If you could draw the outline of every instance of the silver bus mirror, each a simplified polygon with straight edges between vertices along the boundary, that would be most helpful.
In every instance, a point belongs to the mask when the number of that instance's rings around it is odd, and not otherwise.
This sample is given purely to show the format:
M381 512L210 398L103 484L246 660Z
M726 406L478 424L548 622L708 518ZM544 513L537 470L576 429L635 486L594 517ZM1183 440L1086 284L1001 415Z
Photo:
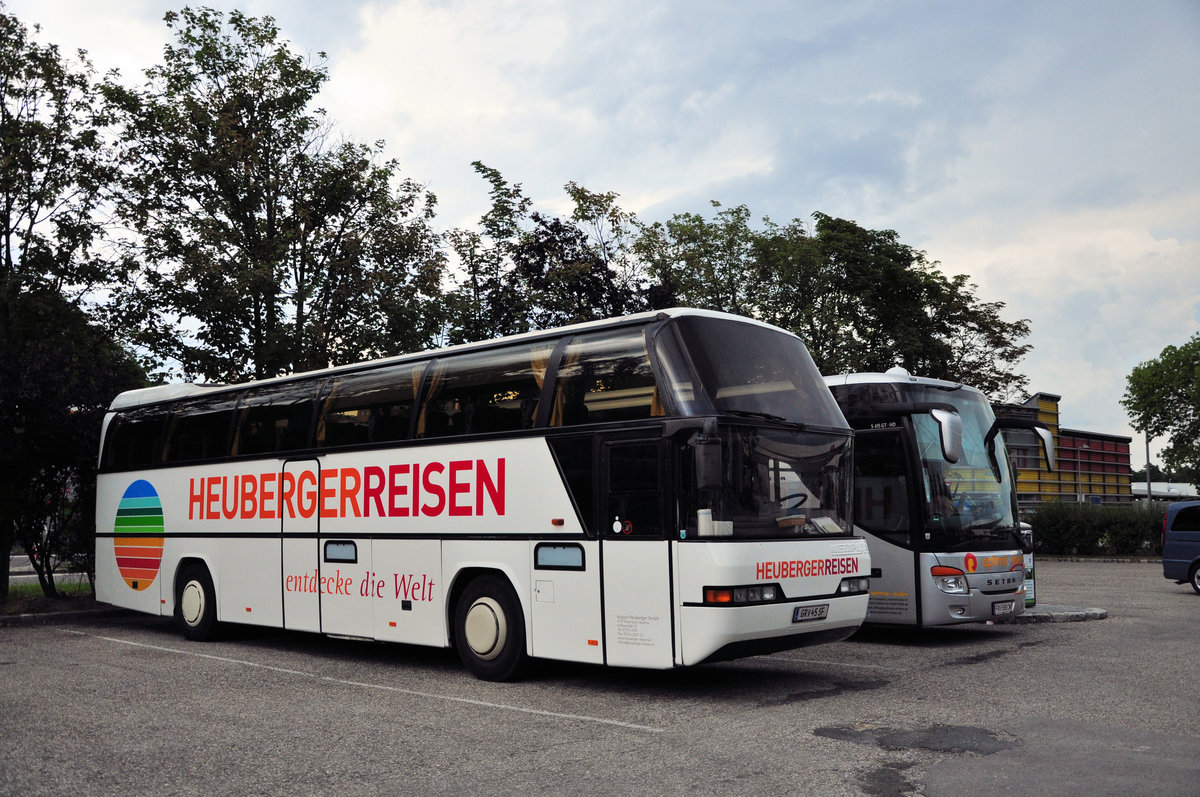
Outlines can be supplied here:
M1052 472L1056 469L1056 463L1053 438L1052 434L1049 429L1042 427L1034 427L1034 431L1038 436L1042 446L1046 461L1048 470Z
M938 424L943 458L951 464L958 462L963 453L963 430L961 416L956 412L940 409L933 409L929 412Z

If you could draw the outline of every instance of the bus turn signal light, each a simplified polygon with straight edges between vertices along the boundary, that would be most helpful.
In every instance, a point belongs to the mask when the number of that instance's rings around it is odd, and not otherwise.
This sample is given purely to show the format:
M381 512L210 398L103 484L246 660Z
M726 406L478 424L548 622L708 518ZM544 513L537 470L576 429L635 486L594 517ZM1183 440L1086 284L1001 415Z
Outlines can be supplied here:
M775 602L782 597L782 592L777 584L730 587L705 587L704 592L704 603L710 605L726 605L730 604L739 605L769 603Z

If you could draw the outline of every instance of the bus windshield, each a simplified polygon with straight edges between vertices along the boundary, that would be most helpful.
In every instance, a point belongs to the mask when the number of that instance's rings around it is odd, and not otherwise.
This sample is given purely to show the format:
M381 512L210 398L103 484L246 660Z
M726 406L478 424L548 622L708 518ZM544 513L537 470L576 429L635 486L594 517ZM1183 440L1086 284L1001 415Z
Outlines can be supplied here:
M693 390L690 376L679 373L669 373L669 381L673 383L680 414L720 414L846 429L847 425L837 404L826 388L810 355L801 340L776 329L749 323L738 323L735 329L727 320L696 316L676 318L672 325L679 333L685 355L664 357L664 367L671 372L677 360L687 360L700 384L698 391Z
M703 488L683 500L694 505L688 512L688 535L746 538L783 538L845 536L850 535L849 512L851 484L851 436L751 426L723 426L720 430L722 476L719 486Z
M989 452L985 439L994 422L993 412L982 394L963 390L949 391L925 387L910 387L909 392L912 401L951 403L957 408L963 427L963 454L957 463L949 463L943 458L937 421L927 413L912 415L923 479L923 494L926 502L928 538L922 547L948 551L975 546L981 541L988 540L1016 542L1016 526L1012 503L1013 485L1006 450L1000 437L995 438L993 450Z

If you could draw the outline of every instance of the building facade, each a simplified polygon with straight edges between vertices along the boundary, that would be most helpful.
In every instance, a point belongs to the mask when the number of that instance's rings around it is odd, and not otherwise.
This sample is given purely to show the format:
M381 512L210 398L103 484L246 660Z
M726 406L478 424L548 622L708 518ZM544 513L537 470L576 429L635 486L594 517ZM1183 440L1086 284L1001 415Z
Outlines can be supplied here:
M1018 504L1021 512L1035 510L1042 503L1050 501L1067 501L1100 504L1130 504L1133 500L1130 482L1130 437L1065 428L1060 425L1059 403L1062 396L1039 392L1020 405L994 405L998 417L1033 419L1043 422L1052 432L1055 445L1056 469L1052 472L1046 470L1040 443L1032 430L1007 428L1003 433L1017 476Z

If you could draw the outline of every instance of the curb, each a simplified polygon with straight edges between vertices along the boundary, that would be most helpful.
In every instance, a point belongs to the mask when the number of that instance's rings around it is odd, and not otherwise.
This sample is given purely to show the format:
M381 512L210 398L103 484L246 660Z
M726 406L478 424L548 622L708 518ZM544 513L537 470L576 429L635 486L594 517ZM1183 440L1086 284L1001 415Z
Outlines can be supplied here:
M130 609L114 608L61 612L35 613L11 615L0 615L0 627L8 627L46 625L79 620L84 620L129 614L133 614Z
M1079 622L1083 621L1107 619L1108 615L1107 609L1097 608L1071 607L1048 605L1044 606L1038 605L1013 618L1010 622L1014 624L1049 623Z
M1126 563L1149 564L1161 564L1161 557L1149 556L1087 556L1052 554L1035 554L1035 563L1044 561L1051 562L1098 563Z

